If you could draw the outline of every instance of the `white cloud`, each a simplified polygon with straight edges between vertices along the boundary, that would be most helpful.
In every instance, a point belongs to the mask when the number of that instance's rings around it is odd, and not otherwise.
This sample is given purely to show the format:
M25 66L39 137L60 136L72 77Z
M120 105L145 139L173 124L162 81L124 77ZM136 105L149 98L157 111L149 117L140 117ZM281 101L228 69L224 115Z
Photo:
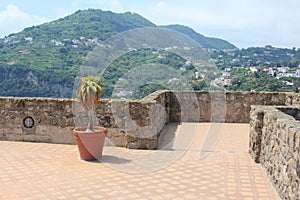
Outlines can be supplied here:
M162 1L160 1L157 5L158 10L159 9L163 9L166 5L166 3Z
M5 10L0 11L0 28L1 26L0 33L0 37L4 37L6 35L16 32L20 31L25 28L29 26L40 24L46 21L46 18L28 14L19 9L17 5L10 4L6 6Z

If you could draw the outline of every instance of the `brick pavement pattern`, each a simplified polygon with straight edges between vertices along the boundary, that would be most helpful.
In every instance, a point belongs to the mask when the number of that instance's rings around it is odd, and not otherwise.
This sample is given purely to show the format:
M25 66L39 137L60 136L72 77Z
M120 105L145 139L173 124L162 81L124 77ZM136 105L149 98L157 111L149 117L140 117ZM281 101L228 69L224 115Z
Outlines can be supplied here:
M254 163L248 153L248 142L249 124L243 124L181 123L183 124L171 123L166 126L159 142L160 149L155 151L133 150L109 146L105 147L102 159L96 162L87 162L79 160L76 145L68 145L37 143L14 142L0 141L0 199L114 199L118 200L127 199L212 199L267 199L280 199L259 164ZM215 138L210 137L213 133Z

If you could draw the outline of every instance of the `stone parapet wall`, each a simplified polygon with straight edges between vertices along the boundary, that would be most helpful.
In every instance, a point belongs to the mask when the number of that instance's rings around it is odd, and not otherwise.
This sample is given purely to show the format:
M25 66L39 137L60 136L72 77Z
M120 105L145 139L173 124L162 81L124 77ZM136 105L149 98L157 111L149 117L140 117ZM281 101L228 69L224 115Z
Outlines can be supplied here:
M2 97L0 100L0 140L27 141L62 143L74 143L73 139L68 132L71 132L71 127L74 127L72 108L72 101L69 99L58 99L36 98L24 98ZM27 117L32 119L34 124L28 124L26 128L24 124Z
M250 113L251 105L286 105L288 93L255 92L170 92L170 121L184 121L207 122L215 122L238 123L248 123L250 120ZM296 94L292 97L297 97L300 99L300 94ZM292 104L296 102L291 102Z
M290 106L290 105L300 107L300 97L299 93L287 93L286 96L286 101L285 105Z
M300 105L300 95L291 93L270 93L248 92L180 92L164 90L165 91L158 91L140 100L129 100L103 99L97 104L95 122L109 129L108 135L113 145L131 148L136 148L155 149L157 146L159 135L164 126L168 122L182 121L193 122L221 122L248 123L250 120L250 109L251 105ZM87 122L87 117L84 111L76 100L68 99L30 98L0 97L0 140L28 141L58 143L75 144L72 134L72 129L76 126L86 126ZM30 128L24 126L24 121L29 124L31 117L34 121L34 126Z
M251 110L250 133L250 153L255 162L261 163L274 186L283 199L300 199L300 125L298 117L300 116L300 110L296 107L277 107L253 106Z
M33 98L0 97L0 140L41 142L53 143L74 144L75 142L72 133L72 128L87 125L87 116L77 100L68 99ZM140 100L119 100L103 99L98 103L95 114L94 124L103 126L109 128L108 135L110 139L110 145L141 149L153 149L157 148L158 134L163 128L168 119L168 113L166 109L166 100L163 94L156 96L157 100L151 98Z

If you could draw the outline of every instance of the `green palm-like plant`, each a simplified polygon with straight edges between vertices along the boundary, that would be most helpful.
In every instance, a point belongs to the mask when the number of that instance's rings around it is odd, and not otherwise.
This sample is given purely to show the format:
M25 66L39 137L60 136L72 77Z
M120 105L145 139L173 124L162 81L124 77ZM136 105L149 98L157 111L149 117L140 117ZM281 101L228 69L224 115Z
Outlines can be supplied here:
M96 102L100 100L100 95L103 91L102 87L100 86L100 82L101 82L99 78L94 76L87 76L89 77L82 78L82 82L77 94L79 100L84 108L88 114L88 121L87 132L93 132L93 116Z

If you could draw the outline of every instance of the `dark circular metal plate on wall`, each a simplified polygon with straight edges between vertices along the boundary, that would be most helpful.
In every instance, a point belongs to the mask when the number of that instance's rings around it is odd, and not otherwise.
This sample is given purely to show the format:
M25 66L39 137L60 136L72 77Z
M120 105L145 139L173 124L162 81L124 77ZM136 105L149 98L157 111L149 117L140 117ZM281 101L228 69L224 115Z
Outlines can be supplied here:
M28 116L24 118L23 121L23 126L26 128L33 128L34 126L34 121L33 117L29 116Z

